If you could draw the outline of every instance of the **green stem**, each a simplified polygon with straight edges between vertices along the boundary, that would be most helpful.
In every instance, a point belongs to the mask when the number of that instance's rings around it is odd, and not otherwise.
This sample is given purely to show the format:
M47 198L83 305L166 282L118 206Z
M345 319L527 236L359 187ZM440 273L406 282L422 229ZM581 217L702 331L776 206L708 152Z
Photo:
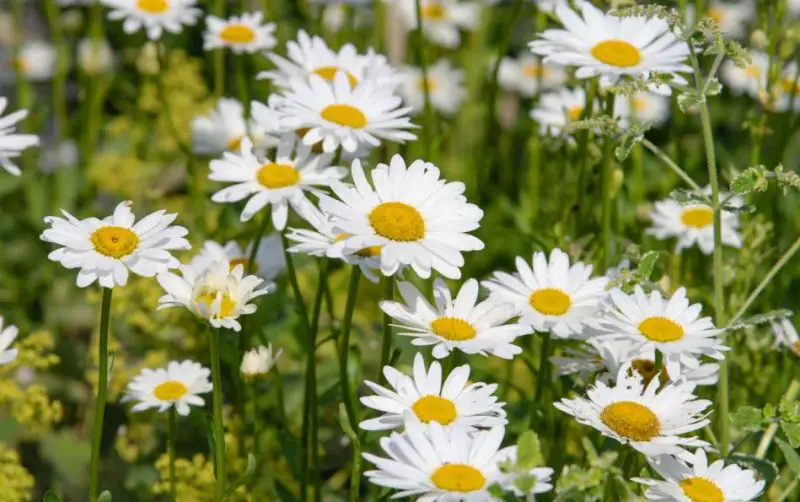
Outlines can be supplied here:
M356 434L358 431L358 418L353 399L353 394L350 383L348 367L348 363L350 350L350 335L354 310L361 276L361 272L359 266L352 266L351 271L344 316L342 320L342 328L340 336L340 378L342 397L350 427Z
M246 64L246 54L234 54L233 56L234 75L237 89L238 97L245 111L245 118L250 117L250 101L249 96L248 81L245 68Z
M378 377L376 381L383 382L383 368L388 364L391 351L392 341L392 329L391 325L392 317L384 312L382 320L382 340L380 364L378 370ZM394 276L384 277L384 301L393 301L395 281Z
M210 352L213 390L213 408L214 460L216 483L216 499L218 502L223 500L226 487L225 452L225 442L222 409L222 383L220 357L220 328L215 328L211 330Z
M544 397L545 388L550 385L550 363L549 358L551 351L551 334L548 332L542 335L542 341L538 373L536 379L536 387L530 411L530 422L532 427L535 424L537 411L544 407L540 405ZM528 336L534 337L533 334Z
M420 67L422 76L424 103L424 113L425 129L422 133L422 141L424 149L425 158L431 160L432 150L431 138L435 136L435 119L431 105L430 96L430 87L428 81L428 66L426 54L426 44L423 29L423 18L422 13L421 0L415 0L415 10L417 22L416 35L416 42L415 46L417 63Z
M90 467L90 477L89 496L90 502L94 502L98 494L99 470L100 451L107 394L108 378L108 347L110 316L110 310L113 288L103 288L99 339L98 348L98 393L96 403L95 414L92 431L92 445Z
M777 422L772 422L768 427L764 433L759 443L755 452L755 457L761 459L765 457L774 438L777 432L779 425ZM782 401L791 402L795 400L800 392L800 380L793 379L783 396Z
M218 49L211 54L212 61L212 65L214 80L214 97L218 99L223 96L224 92L225 82L225 67L224 49ZM216 16L222 18L225 16L225 0L212 0L211 13Z
M377 52L381 53L383 52L384 40L383 36L385 23L385 0L372 0L372 10L374 14L374 23L373 44Z
M643 146L661 160L681 178L685 182L694 190L699 193L703 193L703 189L679 166L663 151L647 139L643 139L642 144Z
M176 488L175 469L176 447L175 449L177 425L176 411L174 406L169 408L168 425L168 451L169 461L170 497L173 502L177 502Z
M605 139L603 148L602 167L602 176L601 180L602 188L602 211L601 232L603 247L603 270L607 269L613 263L611 219L613 207L612 202L613 176L613 152L614 140L609 134ZM610 93L606 96L605 111L606 115L613 116L613 112L615 95Z
M572 213L575 217L571 218L574 225L573 232L573 236L577 237L579 231L578 226L578 220L582 214L586 204L581 203L587 192L585 188L585 181L588 177L589 165L591 158L588 152L588 147L590 139L592 135L592 130L586 129L578 140L578 158L580 163L574 201L565 211ZM579 119L584 120L592 117L598 86L596 79L592 79L587 85L586 103L583 111ZM575 209L581 209L577 212Z
M790 497L791 495L796 494L796 489L800 478L794 478L785 490L781 492L775 502L782 502Z
M265 233L271 219L269 212L264 212L263 218L251 243L251 248L246 268L247 275L254 273L256 261L262 238Z

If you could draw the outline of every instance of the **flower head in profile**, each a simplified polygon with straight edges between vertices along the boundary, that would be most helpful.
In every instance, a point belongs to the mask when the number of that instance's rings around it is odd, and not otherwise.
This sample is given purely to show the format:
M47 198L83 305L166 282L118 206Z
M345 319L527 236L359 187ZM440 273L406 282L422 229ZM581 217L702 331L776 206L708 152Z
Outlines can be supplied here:
M439 359L444 358L457 349L467 354L493 355L509 360L523 350L513 343L519 336L530 334L533 330L526 325L509 322L519 314L512 304L488 300L478 302L479 286L475 279L466 280L454 299L447 285L441 278L434 281L434 306L409 282L399 282L398 287L404 302L384 301L380 304L382 310L397 322L398 335L412 337L412 344L416 346L433 346L432 356Z
M286 265L280 234L274 233L260 241L254 263L250 266L250 258L253 242L249 243L244 250L236 241L228 241L224 246L217 242L209 240L205 242L202 249L191 260L189 265L196 270L203 270L213 263L221 261L227 261L231 270L238 265L243 265L246 272L249 268L251 273L268 281L272 281L285 269Z
M435 44L448 49L456 49L461 43L461 30L470 30L475 27L479 19L480 7L477 2L460 2L456 0L421 0L421 13L423 32L426 38ZM409 31L416 29L418 23L415 0L399 0L396 4L402 19Z
M243 265L238 264L231 271L229 261L219 261L201 270L197 270L190 266L181 266L181 276L170 272L159 274L158 281L166 293L158 300L159 308L184 307L198 317L205 320L215 328L225 328L240 332L241 326L238 320L239 316L253 314L258 307L250 301L273 291L271 286L262 287L264 280L253 275L244 275Z
M264 375L269 372L276 363L284 351L280 349L273 353L272 345L270 344L267 346L260 346L246 352L243 357L240 367L240 371L242 375L248 378L252 378Z
M775 337L775 347L785 346L800 357L800 337L794 325L790 319L784 317L779 320L775 320L771 321L771 329Z
M425 87L428 87L431 106L436 110L447 116L451 116L457 113L466 96L466 91L463 84L464 76L463 70L454 67L448 59L440 59L427 68L427 80L423 78L421 69L414 67L406 67L399 70L400 82L399 91L405 102L412 107L413 113L418 114L424 110L425 100Z
M19 110L4 117L2 115L5 110L8 103L8 99L4 97L0 97L0 166L12 175L17 176L21 174L20 169L10 160L20 156L22 151L28 148L39 144L39 137L31 134L20 134L16 133L16 125L27 117L29 111L25 110Z
M539 91L561 86L566 78L562 67L551 64L544 64L539 57L529 53L521 55L517 58L505 57L501 60L498 76L498 83L505 91L516 92L525 97L531 97Z
M666 122L669 117L671 109L671 103L670 98L649 91L645 91L629 96L618 96L615 98L614 115L620 118L620 125L623 127L628 127L630 123L641 124L649 123L654 126L659 126Z
M570 123L580 119L587 104L586 91L580 87L573 90L563 88L558 90L544 93L536 107L531 110L530 117L537 122L541 133L556 136L566 134L566 128Z
M204 155L217 155L227 152L238 153L244 139L249 138L253 144L255 149L260 151L278 145L279 140L260 122L246 120L243 106L238 100L230 98L220 98L215 107L205 115L195 117L191 124L193 152Z
M567 398L553 404L556 408L574 417L579 423L593 427L606 436L628 445L650 457L668 454L681 455L686 447L704 447L708 443L692 437L687 438L682 435L702 428L710 422L705 411L712 404L709 400L698 399L693 393L694 385L682 380L668 384L660 389L661 382L654 378L646 387L639 373L631 370L631 364L620 367L614 387L599 381L587 391L586 397Z
M160 413L174 407L178 414L184 416L188 415L190 411L190 406L203 406L205 402L200 395L211 391L210 370L193 361L186 360L180 362L172 361L166 367L153 370L145 368L127 386L124 400L137 402L132 408L132 412L138 412L153 408L157 408Z
M4 318L0 315L0 366L12 362L17 357L18 351L16 348L11 348L11 346L18 334L18 328L13 325L4 326Z
M407 166L401 155L394 155L389 165L380 164L371 171L372 185L368 181L360 162L356 160L352 165L354 188L335 181L331 186L338 200L326 195L320 197L320 208L331 216L337 231L347 235L337 244L347 254L376 246L380 247L381 272L386 276L391 276L404 266L410 267L422 278L430 277L432 269L449 278L459 278L464 261L462 252L482 250L484 243L468 233L477 229L484 212L479 207L466 201L463 183L449 182L440 178L440 169L428 162L417 160Z
M77 285L85 288L96 281L103 287L125 286L130 272L145 277L152 277L169 269L178 267L180 263L172 256L171 251L191 248L185 237L188 232L184 227L172 225L177 216L162 210L152 213L135 223L135 215L130 211L131 201L119 203L112 215L102 219L92 217L80 220L62 209L63 218L52 216L45 218L45 222L51 226L40 235L41 240L62 246L49 254L49 259L60 263L67 269L78 269Z
M768 55L761 51L753 50L748 51L751 61L743 67L737 66L734 61L728 59L723 62L720 70L720 74L725 84L729 88L736 94L746 93L752 97L758 99L767 89L767 80L770 63L770 59Z
M274 35L276 27L274 23L262 24L263 13L258 11L253 13L244 13L238 16L233 16L227 19L223 19L210 15L205 18L206 29L203 48L207 51L222 48L229 48L236 54L246 53L250 54L271 49L277 44Z
M346 168L329 166L332 156L328 154L312 154L310 149L292 140L282 140L272 158L259 157L253 150L252 142L246 137L242 142L241 151L237 153L225 152L222 159L213 160L210 164L211 171L209 175L209 180L230 183L232 184L213 194L212 201L220 203L233 203L248 199L241 213L241 220L246 223L257 213L267 206L271 206L271 217L274 228L280 231L285 227L288 217L289 206L300 214L310 205L306 193L322 194L320 188L328 186L346 175Z
M130 34L137 32L141 28L145 29L148 37L152 40L160 39L164 31L171 33L179 33L184 25L194 25L201 14L201 10L195 6L197 0L98 0L103 4L111 9L108 15L109 20L123 20L123 29L125 33Z

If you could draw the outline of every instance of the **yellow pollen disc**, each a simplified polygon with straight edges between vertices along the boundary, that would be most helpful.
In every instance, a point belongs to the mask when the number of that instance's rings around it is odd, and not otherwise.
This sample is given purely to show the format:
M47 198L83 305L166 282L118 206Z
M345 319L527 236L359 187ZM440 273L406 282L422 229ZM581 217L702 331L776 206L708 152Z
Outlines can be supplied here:
M290 165L286 164L266 163L258 171L256 176L259 183L267 188L276 189L292 186L297 184L300 179L300 174Z
M241 135L234 138L233 138L227 142L226 146L229 151L238 151L240 148L242 140L246 137L245 135Z
M419 399L412 405L412 409L421 422L426 423L434 421L442 425L447 425L454 421L457 417L457 413L455 405L448 399L433 395L428 395Z
M326 120L337 124L343 126L360 129L366 126L368 122L366 116L358 109L350 105L338 104L334 104L326 107L320 113L321 117Z
M549 73L547 68L537 63L531 63L526 65L522 67L522 72L525 76L532 77L546 77Z
M216 317L223 318L230 316L234 311L236 304L227 294L223 294L221 299L220 310ZM204 303L209 310L216 299L216 292L208 292L200 295L196 298L196 303Z
M255 39L255 33L251 27L243 24L229 24L221 31L219 36L221 40L233 44L247 44L253 42Z
M232 271L237 265L242 265L244 270L246 271L249 263L249 259L245 257L239 257L241 258L236 258L229 260L229 270ZM258 268L257 263L253 263L253 273L257 272Z
M455 341L460 341L472 339L476 336L476 330L471 324L461 319L453 317L439 317L431 323L431 328L434 333L448 340Z
M330 82L334 80L334 78L337 72L342 71L345 73L352 88L358 84L358 79L348 71L338 67L334 66L324 66L317 68L312 72L325 80Z
M139 10L149 13L154 14L161 14L165 12L169 9L169 0L137 0L136 5Z
M635 98L631 99L631 105L634 110L640 112L645 110L646 108L646 102L644 99L640 98Z
M444 464L435 471L431 477L431 480L436 487L442 490L453 492L461 492L465 493L480 490L486 485L486 479L482 473L477 469L469 465L463 464Z
M116 226L108 226L99 228L92 233L90 239L96 251L103 255L115 258L121 258L134 252L139 242L139 238L137 234L127 228Z
M713 224L713 212L710 207L702 206L695 207L689 207L682 210L681 215L681 222L687 226L697 228L703 228Z
M572 121L579 120L584 110L584 106L572 106L567 109L567 114L568 118Z
M647 386L656 375L656 366L654 361L643 359L633 359L631 363L632 370L637 372L643 379L644 385ZM665 383L669 381L669 376L665 367L661 366L659 379L661 383Z
M431 3L423 6L421 10L421 14L423 19L437 20L441 20L445 18L446 12L443 6L437 3Z
M179 399L188 393L186 386L180 382L174 381L165 381L155 387L153 393L157 399L164 401L174 401Z
M683 328L678 324L670 319L659 316L654 316L647 318L639 324L639 330L643 336L652 341L657 342L674 342L682 339L685 334Z
M629 401L619 401L606 406L600 414L600 418L603 423L621 437L636 441L648 441L660 434L660 423L657 416L648 408L638 403Z
M759 78L761 75L761 70L755 65L749 65L743 70L746 76L753 78Z
M608 65L623 68L636 66L641 60L641 55L639 50L634 46L627 42L620 40L612 39L598 43L592 48L591 53L598 60Z
M707 10L707 16L714 20L718 24L723 22L725 17L725 12L721 9L712 7Z
M427 82L427 87L429 92L435 92L437 88L437 83L435 79L428 77ZM426 86L425 79L420 78L417 83L417 87L422 90L424 90Z
M559 316L564 314L571 308L571 300L569 296L559 289L553 288L545 288L534 291L530 296L529 301L532 308L545 315Z
M679 486L683 491L685 496L689 498L692 502L724 502L725 498L723 492L714 482L702 477L690 477L680 481Z
M13 58L11 62L12 67L17 70L24 73L27 72L29 65L27 61L22 58Z
M425 235L425 222L418 210L410 205L400 202L386 202L377 206L370 212L368 219L375 232L379 235L391 240L403 242L411 242L423 239Z

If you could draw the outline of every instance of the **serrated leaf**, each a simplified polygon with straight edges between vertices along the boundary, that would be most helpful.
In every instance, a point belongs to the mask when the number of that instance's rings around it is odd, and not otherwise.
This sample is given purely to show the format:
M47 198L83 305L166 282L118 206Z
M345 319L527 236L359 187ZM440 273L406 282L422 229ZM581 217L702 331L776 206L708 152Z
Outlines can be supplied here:
M646 279L650 279L656 265L660 256L660 252L656 251L647 251L642 257L639 262L637 267L637 271L642 278Z
M732 413L730 415L731 422L739 428L745 431L752 432L758 431L762 429L763 421L763 417L762 410L754 407L746 406L742 406Z
M681 93L676 100L681 111L685 113L689 110L699 105L704 101L704 97L699 96L695 91L689 91Z
M773 419L776 415L776 409L774 405L768 403L764 407L762 411L762 413L764 420L769 420Z
M787 438L789 444L795 449L800 448L800 424L795 423L781 422L780 426Z
M43 501L41 502L60 502L60 498L54 493L51 491L49 491L44 494Z
M767 484L768 484L775 480L779 475L780 471L778 467L775 463L765 459L761 459L754 456L742 454L734 454L727 457L727 459L731 462L746 466L759 472L762 476Z
M719 80L715 78L711 78L713 79L708 80L706 84L706 90L705 92L706 96L715 96L721 93L723 87Z
M734 324L727 327L726 331L733 331L745 328L751 326L762 325L787 317L793 317L793 312L787 309L776 309L765 313L756 315L755 315L745 319L741 320Z
M248 453L246 469L242 475L228 486L225 493L225 497L232 496L238 488L247 484L255 473L257 464L256 458L252 453Z
M796 476L800 477L800 455L793 446L779 438L776 438L775 440L782 452L789 468Z
M517 441L517 464L522 468L528 470L540 465L543 461L539 439L535 432L529 430L522 434Z

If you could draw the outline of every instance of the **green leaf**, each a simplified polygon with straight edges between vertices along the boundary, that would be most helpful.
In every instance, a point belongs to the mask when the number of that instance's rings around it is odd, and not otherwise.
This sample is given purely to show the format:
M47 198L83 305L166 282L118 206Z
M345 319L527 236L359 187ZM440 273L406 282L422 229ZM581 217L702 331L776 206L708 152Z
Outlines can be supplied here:
M706 96L715 96L721 93L722 88L722 84L715 78L711 78L713 79L708 80L706 86L706 93L705 91Z
M225 495L226 497L231 496L235 493L238 488L247 484L255 473L257 465L256 457L253 454L249 453L247 459L247 464L244 473L236 480L230 484L226 490Z
M781 428L786 436L789 444L795 449L800 448L800 424L797 423L781 422Z
M517 465L524 469L529 470L537 466L542 464L543 460L539 440L536 433L530 430L523 433L519 438L517 442Z
M696 91L689 91L681 93L676 100L681 111L685 113L689 110L696 107L704 101L704 97L699 96Z
M775 440L782 452L789 468L796 476L800 477L800 455L793 446L779 438L776 438Z
M736 331L747 327L766 324L767 323L784 318L793 316L793 312L787 309L777 309L761 314L760 314L741 320L734 324L727 327L725 331Z
M763 425L763 411L757 408L748 406L742 406L732 413L730 415L731 422L736 426L741 429L748 432L755 432L761 430Z
M670 192L670 197L682 204L694 204L699 203L709 205L711 205L711 201L707 195L684 189L677 189Z
M60 498L54 493L52 491L48 491L44 494L43 501L44 502L60 502Z
M742 454L734 454L727 457L729 461L748 467L757 471L761 474L767 484L768 484L775 480L779 475L780 470L775 463L765 459L761 459L754 456Z
M637 267L637 271L642 278L646 279L650 279L661 253L657 251L647 251L642 257L639 262Z
M352 439L356 436L356 435L349 423L349 420L347 414L346 409L343 403L340 403L339 408L339 423L341 428L346 435Z
M764 407L762 411L763 419L766 420L770 420L776 417L776 409L774 405L768 403Z
M97 497L97 502L112 502L112 496L110 492L111 491L105 490Z

